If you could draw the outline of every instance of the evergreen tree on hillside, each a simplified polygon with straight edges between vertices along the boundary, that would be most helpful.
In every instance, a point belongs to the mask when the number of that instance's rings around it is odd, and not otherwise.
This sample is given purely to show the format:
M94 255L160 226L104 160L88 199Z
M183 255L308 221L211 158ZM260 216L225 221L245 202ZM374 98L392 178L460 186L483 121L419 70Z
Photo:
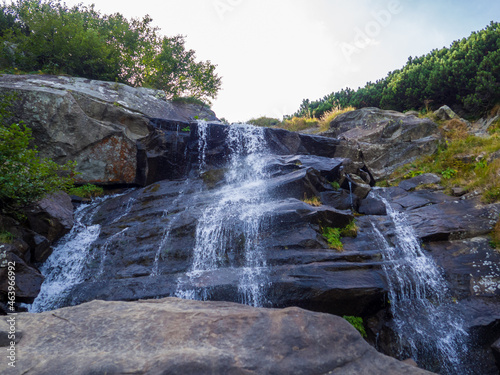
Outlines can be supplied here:
M445 104L453 107L458 111L464 111L473 115L479 115L487 111L500 101L500 23L492 22L484 30L474 32L467 38L453 42L449 48L436 49L424 56L414 58L410 57L403 68L389 73L386 77L373 83L369 82L363 87L357 90L345 89L328 95L317 101L304 100L299 109L293 116L320 118L330 107L339 106L344 108L350 106L358 108L371 106L402 111L412 109L421 109L429 102L434 109Z

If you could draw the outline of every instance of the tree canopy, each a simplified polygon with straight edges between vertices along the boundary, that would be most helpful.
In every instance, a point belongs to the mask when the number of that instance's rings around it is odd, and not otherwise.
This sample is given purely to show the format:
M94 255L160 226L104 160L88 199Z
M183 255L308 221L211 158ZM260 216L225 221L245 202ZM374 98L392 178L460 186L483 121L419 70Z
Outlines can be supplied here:
M304 99L298 110L293 116L319 118L333 107L344 107L352 106L357 108L373 106L381 108L402 111L427 107L435 109L445 104L459 111L473 115L479 115L487 111L500 101L500 23L492 22L485 29L472 33L469 37L453 42L449 48L435 49L426 55L414 58L410 56L404 67L389 73L386 77L375 82L368 82L364 87L353 90L349 88L334 92L316 101Z
M215 72L216 66L209 61L196 61L195 52L185 48L185 37L181 35L171 37L161 36L157 27L152 26L152 18L146 16L141 19L127 19L119 13L109 15L103 14L96 10L94 5L88 6L81 4L70 7L58 0L19 0L11 5L0 5L0 72L9 73L31 73L40 72L52 74L66 74L85 78L119 82L135 86L145 86L165 91L168 98L183 96L191 96L204 100L216 97L221 85L221 79Z

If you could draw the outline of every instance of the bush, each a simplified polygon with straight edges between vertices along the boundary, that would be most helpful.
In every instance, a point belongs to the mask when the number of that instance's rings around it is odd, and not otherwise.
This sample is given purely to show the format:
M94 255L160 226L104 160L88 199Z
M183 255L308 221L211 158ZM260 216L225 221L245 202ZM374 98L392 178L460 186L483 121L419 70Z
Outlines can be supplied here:
M70 8L60 0L24 0L0 5L0 72L8 73L39 72L51 74L63 74L107 81L114 81L135 86L146 86L164 91L168 99L191 96L205 101L216 97L221 85L221 79L215 72L216 66L209 61L196 61L194 51L185 48L185 37L181 35L170 37L160 37L158 28L152 26L152 19L148 16L138 19L129 20L119 13L104 15L95 10L94 5L86 6L81 3Z
M345 107L347 108L341 108L340 106L336 106L338 107L334 108L329 111L324 113L319 122L320 130L322 132L329 130L330 124L335 118L341 114L355 110L355 108L351 106Z
M10 113L7 108L14 98L11 96L0 98L0 206L22 206L38 199L49 193L60 190L66 190L73 186L73 178L75 171L76 163L69 162L62 166L46 158L39 157L36 148L30 148L29 143L33 139L31 130L23 124L8 124Z
M286 119L280 124L276 127L291 131L299 131L308 129L313 128L318 128L319 121L316 119L294 117Z

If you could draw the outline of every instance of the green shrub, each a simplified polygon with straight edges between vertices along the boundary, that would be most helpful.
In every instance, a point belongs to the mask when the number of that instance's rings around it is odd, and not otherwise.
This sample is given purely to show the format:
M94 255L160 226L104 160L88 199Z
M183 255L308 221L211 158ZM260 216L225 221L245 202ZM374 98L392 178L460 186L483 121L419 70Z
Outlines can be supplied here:
M329 182L333 189L336 191L340 189L340 184L336 181L332 181L334 182Z
M363 338L366 338L367 336L366 331L363 324L363 320L361 317L351 316L343 316L344 319L349 322L352 326L358 330Z
M67 190L68 194L77 196L83 198L94 198L102 195L104 191L102 187L91 184L87 184L78 187L74 187Z
M66 190L73 186L73 177L75 173L76 162L69 162L62 166L46 158L39 157L36 148L30 148L29 142L33 139L31 130L22 123L8 124L11 115L8 109L14 98L13 96L0 98L0 206L22 206L38 199L49 193L60 190Z

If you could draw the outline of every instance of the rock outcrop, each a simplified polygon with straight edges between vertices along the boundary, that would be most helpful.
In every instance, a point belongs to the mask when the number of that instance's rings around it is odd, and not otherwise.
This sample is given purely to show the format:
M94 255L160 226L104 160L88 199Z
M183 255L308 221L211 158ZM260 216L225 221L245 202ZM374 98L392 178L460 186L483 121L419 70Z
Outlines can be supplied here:
M321 135L348 141L355 144L362 155L362 160L375 178L380 179L386 178L397 168L412 161L420 156L432 154L436 151L440 137L437 124L428 119L424 119L394 111L383 110L369 107L345 113L338 116L330 123L330 129Z
M39 314L20 314L16 316L17 334L21 337L16 346L16 368L11 372L5 359L0 362L0 372L8 374L87 374L91 373L124 374L204 374L331 374L348 375L371 374L392 375L407 374L422 375L430 373L383 355L367 344L353 327L341 318L330 315L311 312L297 308L277 309L260 309L232 303L191 301L168 298L161 300L130 302L111 302L95 301L78 306Z
M74 160L78 163L77 171L82 173L76 177L81 182L89 182L101 184L139 184L144 182L140 175L144 166L137 160L138 148L137 141L149 135L153 129L149 119L156 118L168 119L173 122L185 123L193 120L195 116L209 120L216 120L214 113L207 108L185 103L173 103L161 99L163 92L144 88L133 88L122 84L63 76L33 75L0 75L0 93L15 93L14 120L22 121L32 129L35 143L41 155L62 164L69 160Z

